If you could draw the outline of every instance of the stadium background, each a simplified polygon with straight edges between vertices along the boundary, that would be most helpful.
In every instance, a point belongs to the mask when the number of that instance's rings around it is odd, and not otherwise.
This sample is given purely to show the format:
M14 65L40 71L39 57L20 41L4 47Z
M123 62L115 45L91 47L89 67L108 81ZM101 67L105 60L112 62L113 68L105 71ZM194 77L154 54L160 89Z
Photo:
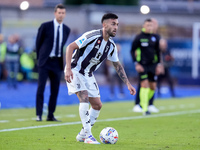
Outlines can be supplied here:
M66 5L67 13L64 23L65 23L71 28L72 32L70 38L66 44L67 45L86 31L93 29L101 28L101 24L100 20L102 15L106 12L115 12L119 17L119 22L120 22L118 34L114 39L118 43L120 43L123 51L122 55L124 59L125 69L129 77L134 84L137 83L137 74L130 56L130 51L131 43L136 34L140 32L141 26L144 20L152 17L157 19L159 23L159 29L158 33L163 37L167 39L169 43L169 47L174 58L174 62L171 71L175 84L175 88L179 89L180 95L188 96L197 95L200 93L199 87L200 85L200 77L193 78L191 73L192 67L192 48L193 24L200 21L199 17L200 13L200 0L122 0L81 0L28 0L30 7L26 10L22 10L19 8L20 4L23 0L0 0L0 32L7 38L9 35L14 33L19 34L23 43L24 52L30 55L34 53L35 47L35 40L38 28L42 22L50 20L54 17L53 10L54 6L59 3L63 3ZM0 101L2 104L2 108L16 107L19 105L21 107L25 106L18 103L25 103L19 93L22 92L31 92L31 94L26 96L31 98L32 103L24 107L34 107L35 92L34 88L36 83L37 75L26 79L19 79L21 82L18 91L10 90L11 94L5 94L10 91L6 88L6 79L0 81ZM106 83L103 72L103 67L96 72L97 79L98 81L105 91L104 94L108 91ZM140 7L144 4L150 6L150 13L146 14L142 14L140 11ZM62 99L68 99L67 93L67 89L65 86L61 86L61 92L65 93ZM187 87L194 88L193 92L185 94L186 88L184 92L180 89ZM198 58L198 63L200 63L200 52ZM31 73L36 73L37 69L31 71ZM131 97L127 97L127 99L135 99ZM24 87L29 90L23 91ZM198 74L200 71L200 66L198 68ZM200 44L198 44L198 48L200 48ZM3 103L7 103L4 106ZM16 103L16 105L11 105Z

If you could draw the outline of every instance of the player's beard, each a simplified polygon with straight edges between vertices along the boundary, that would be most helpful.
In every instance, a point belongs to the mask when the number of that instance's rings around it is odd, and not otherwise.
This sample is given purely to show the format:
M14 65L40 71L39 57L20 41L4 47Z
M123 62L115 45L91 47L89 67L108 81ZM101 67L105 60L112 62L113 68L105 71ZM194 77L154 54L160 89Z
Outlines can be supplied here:
M116 35L116 30L114 33L114 29L112 32L111 29L109 29L107 33L110 35L108 36L115 37Z

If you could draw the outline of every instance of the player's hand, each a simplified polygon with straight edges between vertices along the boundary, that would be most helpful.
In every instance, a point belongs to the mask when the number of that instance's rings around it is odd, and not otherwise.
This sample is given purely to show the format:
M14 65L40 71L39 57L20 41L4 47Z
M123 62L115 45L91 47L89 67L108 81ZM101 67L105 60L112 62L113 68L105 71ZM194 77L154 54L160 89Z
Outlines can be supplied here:
M136 91L134 87L130 84L128 84L128 90L129 90L131 95L135 95L136 93Z
M156 67L156 75L164 74L165 73L164 68L165 67L161 64L158 64Z
M68 83L72 83L71 82L73 79L73 74L72 70L68 68L68 70L66 67L65 72L65 79Z
M144 69L142 65L138 63L135 65L136 72L137 71L139 73L144 72Z

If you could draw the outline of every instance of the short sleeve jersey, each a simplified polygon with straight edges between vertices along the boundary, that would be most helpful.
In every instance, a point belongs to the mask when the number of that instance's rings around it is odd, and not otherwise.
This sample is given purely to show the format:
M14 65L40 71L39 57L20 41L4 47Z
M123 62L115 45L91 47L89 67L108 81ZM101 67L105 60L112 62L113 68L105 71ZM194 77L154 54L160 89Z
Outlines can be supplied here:
M97 70L104 60L107 59L113 62L115 62L119 61L117 52L117 48L114 42L111 38L107 41L104 40L102 30L98 29L100 30L93 30L85 33L75 41L79 48L78 50L77 48L73 54L71 64L71 68L76 70L83 75L91 76L94 71Z

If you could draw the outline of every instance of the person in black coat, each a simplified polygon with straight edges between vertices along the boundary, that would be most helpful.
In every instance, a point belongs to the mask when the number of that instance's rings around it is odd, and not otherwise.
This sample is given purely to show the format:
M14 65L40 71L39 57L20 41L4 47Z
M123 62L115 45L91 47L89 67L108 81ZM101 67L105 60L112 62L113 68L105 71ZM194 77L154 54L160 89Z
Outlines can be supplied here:
M41 24L41 25L38 30L36 41L36 51L37 55L38 71L39 75L37 91L36 96L36 109L37 121L42 121L43 106L44 100L44 92L46 84L48 77L50 80L50 94L48 106L48 110L47 121L59 121L54 117L54 113L56 108L57 98L59 90L61 75L64 68L63 65L63 48L68 38L70 32L70 28L64 24L63 23L66 14L66 10L64 6L65 5L59 4L55 6L54 14L55 16L54 20Z

